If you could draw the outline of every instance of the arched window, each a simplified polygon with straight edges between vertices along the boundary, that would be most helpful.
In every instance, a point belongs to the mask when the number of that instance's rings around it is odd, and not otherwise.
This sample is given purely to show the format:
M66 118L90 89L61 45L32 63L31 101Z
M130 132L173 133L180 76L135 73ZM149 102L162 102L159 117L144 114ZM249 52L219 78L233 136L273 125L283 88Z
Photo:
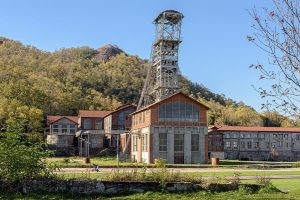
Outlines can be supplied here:
M166 103L160 105L159 110L159 121L166 121L171 122L169 121L178 122L199 122L199 108L196 106L190 103L188 103L181 101L174 101L176 102Z

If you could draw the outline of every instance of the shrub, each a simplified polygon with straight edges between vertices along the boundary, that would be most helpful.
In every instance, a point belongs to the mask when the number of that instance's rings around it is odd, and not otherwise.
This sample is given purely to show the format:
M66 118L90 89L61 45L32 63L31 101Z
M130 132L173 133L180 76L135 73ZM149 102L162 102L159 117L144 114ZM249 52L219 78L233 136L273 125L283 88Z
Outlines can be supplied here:
M299 168L300 168L300 161L297 161L294 165L294 167Z
M66 164L70 163L70 159L68 158L64 158L63 160L65 164Z
M130 171L121 171L118 169L114 170L106 179L106 180L115 181L152 181L161 183L161 185L164 185L164 183L169 182L187 182L202 183L203 180L201 176L192 176L184 175L179 172L171 172L166 169L167 168L162 168L158 171L146 172L146 168L145 168L140 169L136 168Z
M160 159L156 159L155 162L155 166L158 168L164 168L166 165L166 160L162 159L158 158Z
M46 162L45 158L52 154L42 148L42 144L35 143L31 143L27 138L18 133L12 133L6 132L0 134L0 178L6 180L13 181L25 179L30 179L43 177L53 175L53 168L47 168Z
M268 176L262 175L261 176L257 176L256 179L256 183L261 185L266 186L270 184L270 178L266 177Z
M242 194L251 194L255 192L253 189L254 188L249 187L246 185L239 185L239 192Z
M282 192L277 188L276 188L270 181L268 184L263 187L259 190L259 193L267 193Z

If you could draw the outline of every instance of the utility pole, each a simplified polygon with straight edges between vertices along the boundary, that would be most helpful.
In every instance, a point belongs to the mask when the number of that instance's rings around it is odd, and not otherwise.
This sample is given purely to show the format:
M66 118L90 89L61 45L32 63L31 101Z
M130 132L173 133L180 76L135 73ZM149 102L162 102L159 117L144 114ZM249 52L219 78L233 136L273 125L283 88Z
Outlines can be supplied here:
M119 169L119 134L117 134L117 165Z

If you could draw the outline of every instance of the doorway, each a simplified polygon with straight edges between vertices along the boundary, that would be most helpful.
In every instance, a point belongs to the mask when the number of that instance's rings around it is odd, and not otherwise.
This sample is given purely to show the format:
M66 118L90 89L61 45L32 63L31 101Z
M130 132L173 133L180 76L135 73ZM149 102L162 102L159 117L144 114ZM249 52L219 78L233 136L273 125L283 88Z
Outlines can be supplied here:
M184 134L175 134L174 137L174 163L177 164L184 164Z

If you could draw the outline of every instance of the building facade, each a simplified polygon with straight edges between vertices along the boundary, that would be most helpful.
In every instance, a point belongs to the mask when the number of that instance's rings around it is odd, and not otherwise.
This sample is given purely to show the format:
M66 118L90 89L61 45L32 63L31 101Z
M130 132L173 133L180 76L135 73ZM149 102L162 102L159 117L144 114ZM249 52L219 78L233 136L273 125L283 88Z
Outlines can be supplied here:
M78 155L78 154L83 156L96 154L99 150L103 148L104 139L105 135L104 128L104 116L108 115L111 111L96 111L80 110L78 116L47 116L47 129L46 127L47 142L49 149L56 150L56 155Z
M300 128L293 128L271 127L251 127L229 126L220 126L215 132L223 137L224 151L224 158L227 159L252 160L263 160L286 161L295 161L300 160ZM209 135L213 134L210 131ZM209 147L210 150L213 147Z
M107 146L116 147L117 147L117 142L120 138L118 139L119 136L126 131L129 131L131 128L131 118L130 114L134 112L136 109L136 107L132 105L123 105L112 112L108 115L104 117L104 127Z
M164 159L168 163L203 163L207 162L207 150L208 146L205 138L207 137L207 124L206 113L208 108L194 99L180 92L179 92L160 101L143 108L137 111L132 114L131 147L131 159L138 162L154 163L156 159Z
M225 158L224 153L224 149L223 134L221 134L216 130L218 130L218 126L209 126L208 129L208 158L216 158L223 159Z
M47 138L46 138L49 149L54 150L56 150L58 156L59 155L76 155L78 152L77 147L78 141L76 137L76 133L78 130L78 117L76 116L47 116L47 124L48 128L46 132L47 136Z
M103 149L104 145L105 132L104 129L104 117L110 113L112 111L97 111L79 110L79 126L80 130L77 135L79 139L79 155L81 156L85 156L94 155L102 149Z

